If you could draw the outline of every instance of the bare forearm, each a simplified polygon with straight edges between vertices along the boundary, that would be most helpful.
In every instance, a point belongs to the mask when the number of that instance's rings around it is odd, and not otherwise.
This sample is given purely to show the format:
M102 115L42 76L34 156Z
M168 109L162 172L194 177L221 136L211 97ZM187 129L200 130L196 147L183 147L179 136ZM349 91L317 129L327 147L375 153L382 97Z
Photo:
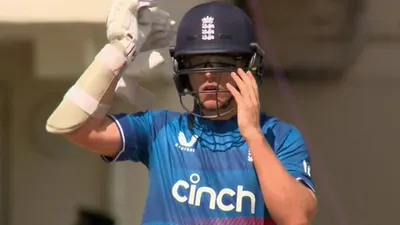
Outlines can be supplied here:
M294 179L287 171L276 156L274 152L265 139L262 133L256 134L247 140L254 162L265 201L270 212L275 221L280 225L305 225L310 223L315 213L315 200L311 192L302 184Z

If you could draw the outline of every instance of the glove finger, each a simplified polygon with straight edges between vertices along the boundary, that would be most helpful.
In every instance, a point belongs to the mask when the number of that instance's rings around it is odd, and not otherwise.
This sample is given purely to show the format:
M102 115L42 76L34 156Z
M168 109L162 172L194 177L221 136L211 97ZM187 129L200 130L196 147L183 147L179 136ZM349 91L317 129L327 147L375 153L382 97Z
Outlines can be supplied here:
M175 37L176 33L174 30L170 30L170 32L168 32L166 38L165 39L169 41L170 41Z
M154 21L152 22L159 24L168 24L170 20L171 22L170 16L167 12L161 10L153 12L154 17Z
M171 28L166 24L152 24L152 30L155 32L168 32Z
M130 8L131 13L135 14L140 10L144 8L156 8L156 1L152 0L124 0L130 2Z
M150 51L148 50L163 48L170 45L170 39L164 38L150 38L152 39L147 39L145 43L142 47L140 51L143 52Z
M146 7L141 9L140 9L137 14L138 24L145 25L149 25L153 23L153 16L150 9Z
M153 24L156 25L164 25L164 26L169 24L169 20L165 18L163 18L153 17Z
M160 8L153 8L152 12L153 12L154 15L156 15L156 17L165 18L169 19L171 16L167 11L159 9Z
M174 36L175 35L171 33L159 32L159 33L152 35L147 39L145 44L147 49L152 49L164 47L170 44L170 43Z
M166 33L166 39L167 39L171 40L175 35L177 32L175 24L175 21L171 21L171 22L168 27L168 28L163 31Z
M160 31L154 31L149 35L148 40L163 39L167 37L168 36L168 32Z
M165 39L168 41L170 41L175 34L176 33L175 30L173 30L171 26L166 26L166 24L161 25L159 24L153 24L151 33L149 35L147 38L146 42L149 43L153 42L155 40L161 39Z
M126 13L123 13L129 11L129 6L130 8L131 2L128 0L116 0L118 1L113 1L113 2L108 13L107 20L107 38L110 40L123 35L125 30L126 29L128 25L123 23L127 20L125 19ZM113 30L112 34L108 32Z
M139 9L143 7L147 7L149 8L153 7L156 7L156 1L152 0L139 0L138 10Z
M158 39L160 40L155 40L152 44L153 48L156 49L163 48L167 46L169 46L170 42L168 40L164 39Z
M171 21L173 20L169 21L167 22L169 23L163 23L161 24L157 23L153 23L152 26L152 30L158 32L158 31L169 32L176 32L175 29L175 21Z

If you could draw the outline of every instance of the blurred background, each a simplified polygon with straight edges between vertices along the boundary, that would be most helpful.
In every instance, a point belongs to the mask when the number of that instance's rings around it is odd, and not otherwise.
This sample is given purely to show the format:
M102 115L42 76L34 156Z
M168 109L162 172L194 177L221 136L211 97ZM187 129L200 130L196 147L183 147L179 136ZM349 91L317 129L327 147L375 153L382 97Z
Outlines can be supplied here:
M268 70L261 91L263 110L296 125L303 133L309 144L313 162L312 173L316 183L319 200L319 213L314 225L397 225L400 196L400 182L397 178L400 152L398 136L400 108L400 62L400 2L396 0L246 0L225 0L235 3L247 11L256 24L261 45L267 53ZM144 166L130 162L107 165L97 156L71 145L62 139L45 133L45 121L70 86L80 75L106 42L104 23L111 0L44 0L28 1L0 0L0 225L67 225L78 224L79 218L98 217L106 224L133 225L140 224L148 184L147 172ZM175 88L171 80L166 82L152 82L145 85L158 95L155 107L182 111ZM160 0L161 7L169 12L177 22L188 9L206 0ZM113 111L135 111L138 110L118 100ZM170 76L172 71L170 67L155 72Z

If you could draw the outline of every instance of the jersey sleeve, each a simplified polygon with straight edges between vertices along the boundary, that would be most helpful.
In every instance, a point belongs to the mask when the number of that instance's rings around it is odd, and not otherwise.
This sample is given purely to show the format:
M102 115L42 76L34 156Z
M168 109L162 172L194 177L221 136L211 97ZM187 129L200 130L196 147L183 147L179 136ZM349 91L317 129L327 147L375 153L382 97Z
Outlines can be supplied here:
M123 114L108 115L116 124L121 138L121 146L117 156L113 158L102 156L103 159L107 162L124 161L128 161L141 162L146 163L148 157L150 145L150 141L152 140L152 116L151 112L145 111L147 112L140 112L132 114L128 114L122 113Z
M315 193L315 185L313 180L311 176L311 161L309 152L305 142L300 132L296 127L290 126L289 129L284 130L288 130L279 136L280 142L279 140L276 147L277 155L280 160L289 173L297 180L301 182L311 189Z

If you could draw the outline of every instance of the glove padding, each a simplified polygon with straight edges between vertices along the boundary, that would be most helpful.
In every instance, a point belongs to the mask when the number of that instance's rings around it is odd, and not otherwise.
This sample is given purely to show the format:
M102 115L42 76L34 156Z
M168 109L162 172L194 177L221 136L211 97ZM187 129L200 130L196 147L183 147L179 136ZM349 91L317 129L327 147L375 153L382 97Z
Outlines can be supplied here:
M110 8L107 20L107 37L110 42L118 41L124 46L128 64L132 60L137 53L154 49L166 47L168 45L174 34L173 29L176 21L171 20L168 13L155 7L154 1L126 0L115 0Z
M150 91L140 86L139 82L143 81L156 80L157 82L166 79L167 77L159 77L163 72L168 71L168 68L173 68L170 64L168 59L164 58L163 53L165 56L167 49L162 49L139 53L136 58L126 69L122 77L119 81L116 87L115 91L117 96L128 103L137 107L142 110L146 110L151 108L154 104L156 100L156 95ZM168 76L168 80L172 80L172 72L170 77Z
M110 42L117 41L121 43L125 48L126 60L127 65L120 75L122 75L115 90L118 97L142 109L148 109L155 101L155 95L149 91L139 86L138 82L138 78L145 76L155 68L164 65L165 59L159 54L153 54L157 52L152 50L164 48L168 46L175 34L174 26L176 21L171 20L169 13L156 7L155 1L121 0L115 0L110 9L107 21L107 37ZM135 74L123 72L132 69L137 72ZM131 63L134 58L139 63Z

